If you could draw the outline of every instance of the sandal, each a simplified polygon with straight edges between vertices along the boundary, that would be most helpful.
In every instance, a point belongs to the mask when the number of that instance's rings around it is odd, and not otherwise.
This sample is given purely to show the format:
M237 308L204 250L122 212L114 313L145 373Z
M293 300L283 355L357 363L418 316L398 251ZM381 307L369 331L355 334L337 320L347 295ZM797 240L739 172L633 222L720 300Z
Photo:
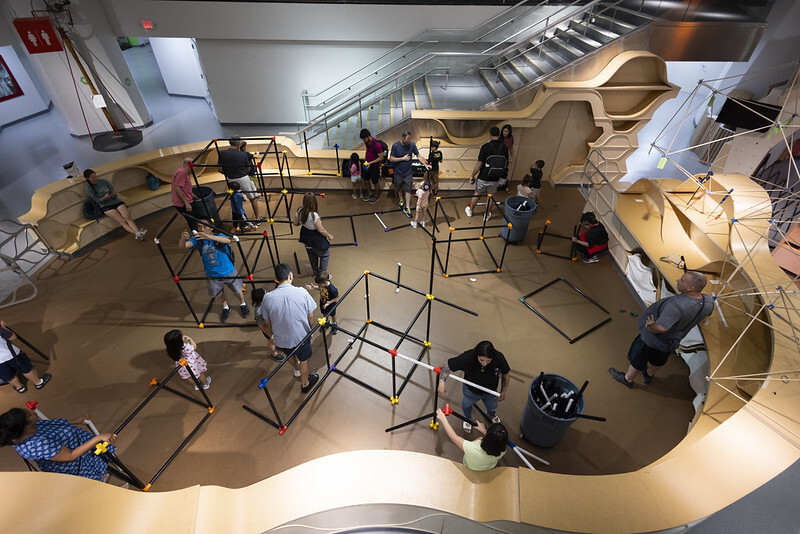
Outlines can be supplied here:
M19 388L16 388L16 387L12 385L15 391L21 394L23 394L27 392L28 390L27 386L23 385Z

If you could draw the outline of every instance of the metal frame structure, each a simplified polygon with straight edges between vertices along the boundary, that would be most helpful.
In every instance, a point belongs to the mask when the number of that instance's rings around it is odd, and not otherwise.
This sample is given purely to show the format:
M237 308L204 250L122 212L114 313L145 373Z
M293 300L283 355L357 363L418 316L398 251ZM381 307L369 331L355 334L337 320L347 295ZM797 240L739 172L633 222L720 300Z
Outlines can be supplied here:
M392 405L399 403L399 397L410 380L418 365L413 365L398 387L397 358L408 359L419 364L431 346L430 335L432 304L436 301L474 316L479 314L442 299L435 298L433 294L433 265L434 255L432 254L428 293L415 289L400 282L400 265L398 265L398 279L394 280L366 270L339 298L339 306L362 281L364 285L366 319L361 327L354 332L337 325L337 330L351 336L346 346L332 362L326 334L329 327L326 316L319 319L317 324L298 345L298 347L311 338L316 332L321 331L327 366L327 369L310 391L296 410L286 419L282 418L269 390L270 381L294 354L294 350L265 378L259 382L258 387L263 390L274 419L247 405L241 407L278 430L281 435L285 432L331 374L337 374L376 394L389 400ZM403 331L373 320L370 309L370 295L369 290L370 279L386 282L395 287L395 291L402 289L426 298L408 325ZM358 341L385 352L390 356L392 368L392 387L390 394L352 375L340 368L340 363ZM400 337L392 349L368 338L368 327L375 327ZM398 350L405 341L411 341L421 347L416 358L409 358L398 354ZM410 334L411 330L426 311L426 328L425 339L421 339Z
M588 301L605 313L610 315L609 311L577 287L562 276L557 278L537 289L520 298L520 301L529 309L542 319L550 326L569 341L570 345L574 343L603 326L612 320L610 316L607 318L575 337L570 337L562 330L535 308L529 304L526 300L532 296L550 287L559 282L563 282Z
M576 224L573 228L573 236L568 236L552 233L548 233L547 230L551 222L548 218L543 228L539 232L536 249L536 253L569 260L572 261L577 261L577 259L575 243L570 240L574 237L578 237L580 226ZM542 248L543 241L545 236L551 236L557 238L569 240L571 241L570 251L568 256L543 251Z
M500 229L513 227L506 217L501 205L493 198L492 194L487 194L487 206L491 201L498 210L506 224L496 225L487 225L487 220L484 216L479 236L468 238L453 238L453 232L467 230L478 230L474 227L454 227L450 218L441 204L441 200L451 200L474 197L473 192L468 195L460 195L444 197L439 195L434 198L435 204L432 220L432 229L422 228L430 235L433 246L433 253L444 277L469 276L501 272L509 241L501 235L491 236L486 235L486 230L495 228ZM485 247L494 265L495 269L462 273L448 273L451 248L454 243L465 243L479 240ZM436 222L440 209L448 228L447 240L442 242L446 245L445 259L443 263L437 247L441 241L435 236L439 230ZM504 240L502 253L498 263L486 240L497 238ZM478 195L479 199L484 195Z

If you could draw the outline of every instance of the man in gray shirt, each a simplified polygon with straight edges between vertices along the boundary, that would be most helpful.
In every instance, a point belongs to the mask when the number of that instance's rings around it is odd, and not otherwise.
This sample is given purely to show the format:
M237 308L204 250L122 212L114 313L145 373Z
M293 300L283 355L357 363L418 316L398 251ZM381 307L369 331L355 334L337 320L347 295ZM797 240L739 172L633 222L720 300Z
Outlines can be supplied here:
M314 318L313 313L317 306L314 300L306 290L292 285L293 274L289 264L281 263L275 268L278 285L276 289L265 294L258 311L265 321L262 330L269 339L273 339L277 349L287 355L295 351L289 362L300 373L302 393L307 393L319 379L316 373L309 376L309 368L308 361L312 355L310 338L303 341L311 330Z
M665 364L671 352L678 348L680 342L686 334L713 311L713 300L701 293L707 282L705 275L695 271L688 271L675 282L679 294L661 299L649 307L639 319L638 327L640 333L634 340L628 352L629 367L626 373L610 367L609 372L613 378L629 388L633 387L633 382L638 374L642 374L644 384L650 384L659 368Z

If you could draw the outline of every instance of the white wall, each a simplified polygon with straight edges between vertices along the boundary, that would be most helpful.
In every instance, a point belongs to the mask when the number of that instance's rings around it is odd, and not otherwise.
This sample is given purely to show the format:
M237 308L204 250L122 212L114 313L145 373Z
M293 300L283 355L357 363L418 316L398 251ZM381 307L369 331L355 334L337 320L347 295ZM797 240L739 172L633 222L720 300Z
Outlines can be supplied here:
M401 42L427 28L471 28L509 7L387 5L261 3L257 2L192 2L169 0L109 0L106 8L110 14L109 18L119 35L158 37L191 37L206 39L231 39L316 42L349 41L362 43L395 41ZM141 20L150 20L156 28L145 33L141 24Z
M388 48L373 46L348 46L344 44L325 46L285 43L265 43L261 41L223 40L202 39L197 42L209 88L213 97L217 115L221 123L297 123L305 120L301 96L301 90L307 89L312 93L323 89L385 53Z
M197 55L193 49L194 44L191 38L150 38L150 44L166 87L169 94L184 96L205 97L207 92L207 85Z
M0 46L0 54L22 90L24 94L18 97L0 102L0 128L5 125L46 110L50 104L42 98L24 67L13 46Z

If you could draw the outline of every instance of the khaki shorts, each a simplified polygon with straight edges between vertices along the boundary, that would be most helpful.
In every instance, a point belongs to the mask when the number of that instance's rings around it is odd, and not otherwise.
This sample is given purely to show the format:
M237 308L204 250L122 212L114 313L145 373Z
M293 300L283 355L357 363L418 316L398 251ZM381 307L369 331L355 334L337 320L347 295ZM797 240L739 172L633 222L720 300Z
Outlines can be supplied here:
M486 181L478 179L476 183L475 194L494 194L497 190L499 182L497 181Z

